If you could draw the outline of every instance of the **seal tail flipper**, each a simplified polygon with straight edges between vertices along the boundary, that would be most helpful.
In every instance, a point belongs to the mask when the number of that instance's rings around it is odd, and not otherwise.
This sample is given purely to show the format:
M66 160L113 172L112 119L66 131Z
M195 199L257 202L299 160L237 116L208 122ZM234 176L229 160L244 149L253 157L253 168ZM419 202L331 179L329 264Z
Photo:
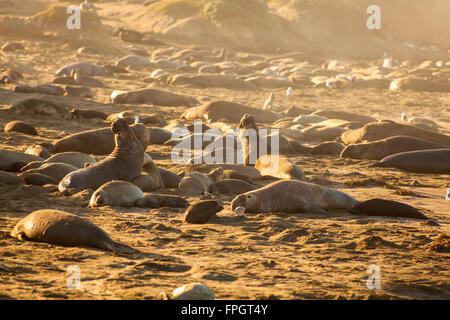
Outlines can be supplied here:
M111 251L115 253L120 255L124 255L135 254L140 253L140 251L131 247L127 245L116 242L113 242L112 245Z

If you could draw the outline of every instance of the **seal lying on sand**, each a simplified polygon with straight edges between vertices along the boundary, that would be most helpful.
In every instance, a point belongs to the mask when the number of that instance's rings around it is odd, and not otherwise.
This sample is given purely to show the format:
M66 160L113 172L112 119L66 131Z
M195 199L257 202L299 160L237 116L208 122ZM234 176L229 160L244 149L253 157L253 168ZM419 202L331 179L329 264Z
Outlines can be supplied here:
M362 202L354 207L349 209L349 212L356 215L380 216L395 217L406 217L418 219L423 219L425 220L430 219L413 207L399 202L394 201L375 198L367 201Z
M149 132L145 125L139 123L129 127L123 119L119 119L111 124L111 130L115 135L115 143L116 147L110 155L101 161L88 167L80 169L70 173L60 181L58 188L62 193L66 193L66 190L74 188L79 191L85 189L96 189L108 181L117 180L131 181L141 174L143 168L144 158L144 153L149 141Z
M260 171L261 175L266 176L271 176L280 178L285 179L304 180L305 176L304 172L294 163L290 160L283 156L277 155L265 155L258 158L254 167Z
M191 172L186 174L181 180L178 187L181 193L182 194L188 196L195 196L209 191L212 184L218 181L223 180L223 170L220 166L219 168L213 170L208 174L203 173L199 172Z
M28 163L34 161L43 161L44 159L38 156L33 155L10 150L6 150L0 149L0 170L3 170L11 166L13 163L20 162Z
M418 138L403 136L396 136L367 143L362 143L350 145L344 148L341 153L340 157L356 159L360 159L379 160L387 156L398 153L418 150L435 149L439 149L446 148L446 145L433 142Z
M199 102L196 98L184 95L177 94L170 92L161 90L153 89L142 89L133 91L123 92L114 91L111 96L113 103L128 104L152 104L162 106L193 106L199 104Z
M112 206L133 206L138 200L143 198L144 194L140 188L129 182L125 181L111 181L106 183L97 189L93 194L90 201L89 206L92 207L98 207L107 205Z
M23 240L28 240L70 246L84 246L97 248L118 253L133 253L138 251L125 245L113 241L107 233L91 222L75 215L65 212L57 210L48 209L46 210L38 210L33 212L22 219L17 223L11 232L11 236Z
M446 149L422 150L398 153L384 158L378 162L372 165L372 167L392 167L404 170L409 172L424 173L446 174L450 174L450 148Z
M325 210L338 209L348 209L353 207L359 203L359 201L348 195L340 191L301 181L293 180L284 180L282 181L277 181L259 189L242 194L233 199L232 204L232 210L237 213L249 212L260 213L282 212L289 213L326 213Z

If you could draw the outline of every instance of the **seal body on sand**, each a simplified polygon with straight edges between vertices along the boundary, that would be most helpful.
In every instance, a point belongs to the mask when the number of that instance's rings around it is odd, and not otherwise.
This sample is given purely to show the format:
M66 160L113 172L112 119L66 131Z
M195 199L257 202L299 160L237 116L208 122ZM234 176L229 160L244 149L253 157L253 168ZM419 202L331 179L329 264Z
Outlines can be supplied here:
M325 213L324 210L339 209L348 209L359 203L356 199L340 191L301 181L293 180L283 180L274 182L262 188L239 195L232 202L232 209L236 212L251 212L260 213L281 212L292 213L296 212L313 213Z
M18 132L33 135L38 135L38 133L36 129L32 126L25 123L21 121L11 121L5 125L4 131L7 132Z
M109 251L121 253L131 253L137 251L127 246L117 243L112 240L107 233L91 222L75 215L63 211L48 209L34 211L26 216L17 223L11 232L11 236L23 240L28 240L68 246L84 246L98 248Z
M84 168L86 163L91 164L96 164L97 162L94 158L87 154L79 152L64 152L53 155L44 161L48 163L53 162L60 162L69 164L74 166L78 168Z
M214 215L219 211L223 210L223 206L219 204L216 200L202 200L192 203L186 210L184 220L189 223L200 224L205 223Z
M0 149L0 170L10 167L13 163L17 162L21 162L28 163L34 161L43 161L44 159L40 157L33 155L10 150L6 150Z
M375 141L395 136L405 136L414 137L450 146L450 138L449 136L421 129L417 127L404 124L402 124L387 120L377 121L379 122L366 123L363 127L356 129L347 131L342 134L341 137L342 142L346 144L351 144Z
M56 141L53 144L53 148L50 152L57 152L76 151L88 154L94 154L99 155L108 154L113 150L115 146L114 139L114 134L110 128L102 128L98 129L89 130L73 134Z
M176 208L186 208L189 204L189 202L183 198L178 196L166 195L151 194L147 194L136 202L136 206L140 207L153 208L167 207Z
M261 175L271 176L276 177L283 179L290 179L303 180L305 179L305 175L301 169L290 160L283 156L277 155L264 155L266 156L259 157L254 167L260 171Z
M353 144L345 147L342 151L340 155L342 157L356 159L360 159L379 160L387 156L398 153L418 150L437 149L446 148L446 145L441 144L414 137L402 136L395 136L384 139L366 143Z
M64 89L58 86L57 86L46 84L42 85L40 85L32 87L24 85L20 86L16 86L14 90L15 92L28 93L37 93L51 95L62 96L64 93Z
M92 98L94 95L91 89L86 87L77 87L65 86L64 89L64 94L71 96L73 96L85 98Z
M210 187L210 192L214 194L234 194L234 195L243 193L256 189L256 187L249 183L245 181L237 179L224 179L224 180L213 183Z
M430 219L413 207L409 205L400 202L394 201L375 198L367 201L362 202L353 207L349 209L349 212L356 215L380 216L395 217L404 217L408 218L423 219L425 220Z
M422 150L398 153L399 154L394 154L384 158L372 166L375 167L392 167L410 172L423 173L450 174L450 148L446 149Z
M344 145L338 142L332 141L328 142L325 142L311 148L310 151L311 154L324 155L340 155L343 149L344 149Z
M108 117L107 114L104 113L100 111L87 109L73 109L71 110L72 118L75 119L93 119L98 118L104 120Z
M46 101L32 98L33 99L28 99L21 102L10 107L8 110L13 113L20 114L41 114L50 116L59 117L65 119L71 119L71 114L68 108Z
M199 104L198 100L193 97L177 94L170 92L161 90L153 89L143 89L139 90L125 92L113 92L111 96L113 103L130 104L152 104L162 106L191 106Z
M45 163L41 166L38 168L25 170L22 172L27 173L39 173L50 177L56 180L56 181L60 181L62 179L68 174L78 169L77 167L71 165L66 163L54 162L48 162L50 163Z
M203 193L209 192L210 187L212 183L219 181L223 179L223 170L220 166L219 168L212 170L209 174L205 174L200 172L192 172L188 173L182 178L178 187L180 191L183 195L190 196L196 196Z
M82 63L78 63L62 67L55 73L55 77L62 76L66 76L64 75L70 76L72 73L72 71L78 69L83 75L90 76L102 76L104 75L104 71L98 66L94 65L90 63L80 62Z
M41 173L35 172L24 172L18 175L18 176L22 178L25 182L27 184L37 185L40 186L44 185L49 184L57 185L59 181L47 175Z
M17 175L12 173L1 171L0 172L0 183L9 184L9 185L21 183L22 182L23 184L23 180Z
M282 117L276 113L266 110L250 107L237 103L225 101L212 101L214 102L209 102L197 107L191 108L185 111L181 117L189 120L202 119L213 122L220 121L239 122L245 114L252 114L258 121L266 123L268 122L272 123Z
M144 195L140 188L129 182L125 181L111 181L106 183L96 190L93 194L90 201L89 206L92 207L98 207L107 205L112 206L131 206L135 205L138 200L144 197Z
M80 190L87 189L96 189L108 181L117 180L131 181L141 174L143 168L144 158L144 153L149 141L149 133L144 124L136 124L129 127L123 119L117 119L111 126L111 130L115 135L115 141L116 147L110 155L101 161L88 167L77 170L72 172L62 179L58 187L60 192L64 193L72 188Z
M28 149L24 152L27 154L34 155L44 159L50 158L51 154L45 147L38 145L34 145L27 148Z

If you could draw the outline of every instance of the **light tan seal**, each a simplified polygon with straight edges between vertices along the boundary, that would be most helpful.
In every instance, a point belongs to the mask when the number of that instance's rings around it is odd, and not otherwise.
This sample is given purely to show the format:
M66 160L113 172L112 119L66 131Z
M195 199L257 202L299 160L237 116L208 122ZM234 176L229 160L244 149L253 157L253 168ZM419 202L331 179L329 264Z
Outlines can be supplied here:
M125 206L127 207L134 206L138 200L144 197L144 194L140 188L133 184L129 182L125 181L111 181L106 183L96 190L93 194L89 203L89 207L98 207L107 205L112 206Z
M263 213L283 212L286 213L326 213L325 210L340 209L347 209L351 208L359 203L356 199L340 191L333 189L324 187L311 183L294 180L284 180L274 182L262 188L242 194L233 199L232 204L233 212L240 213L246 212Z
M118 253L133 253L138 251L128 246L118 243L112 240L106 232L91 222L73 214L58 210L48 209L34 211L26 216L17 223L11 232L11 236L23 240L27 240L69 246L82 246L98 248Z
M211 185L215 182L219 181L223 179L223 170L221 167L211 171L208 175L200 172L191 172L187 174L182 178L178 187L181 193L182 194L188 196L196 196L205 193L209 192Z
M260 171L261 175L277 177L283 179L287 179L304 180L305 176L304 172L294 163L292 161L281 155L263 155L265 156L259 157L254 167Z

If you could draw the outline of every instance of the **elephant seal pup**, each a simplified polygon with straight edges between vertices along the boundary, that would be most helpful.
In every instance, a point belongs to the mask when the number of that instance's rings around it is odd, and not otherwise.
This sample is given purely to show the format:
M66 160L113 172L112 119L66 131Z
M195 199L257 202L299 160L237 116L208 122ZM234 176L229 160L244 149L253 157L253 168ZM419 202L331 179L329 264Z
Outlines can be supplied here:
M345 158L360 159L379 160L387 156L398 153L411 151L433 149L440 149L447 148L447 146L439 143L429 141L419 138L404 136L395 136L367 143L353 144L345 147L339 156Z
M356 205L360 202L348 195L340 191L301 181L293 180L277 181L259 189L242 194L233 199L232 204L232 210L236 213L242 213L246 212L261 213L281 212L290 213L326 213L325 210L338 209L348 209Z
M337 156L341 154L342 150L346 147L344 145L338 142L332 141L328 142L325 142L311 148L309 152L312 154L317 155L333 155Z
M11 106L7 111L18 114L39 114L67 119L69 119L72 117L70 112L68 108L46 101L38 99L30 98L32 99L27 99L17 104Z
M16 86L14 90L15 92L26 93L35 93L60 96L64 95L64 91L61 87L48 84L42 84L44 85L40 85L32 87L24 85L18 86Z
M419 150L415 151L405 152L394 154L384 158L370 167L392 167L410 172L421 173L450 174L450 148L445 149Z
M270 176L277 177L283 179L305 180L305 175L301 169L290 160L283 156L279 155L266 155L258 158L254 167L260 171L261 175L266 176Z
M141 174L143 168L144 158L144 153L149 141L149 132L144 124L136 124L129 127L123 119L119 119L111 124L111 130L115 135L115 143L116 147L110 155L101 161L88 167L80 169L70 173L60 181L58 188L61 193L71 193L69 189L76 189L80 191L84 189L96 189L108 181L117 180L131 181Z
M66 163L74 166L78 168L84 168L86 163L91 164L96 164L97 162L94 158L87 154L79 152L64 152L53 155L44 161L48 163L53 162L57 162Z
M58 210L48 209L34 211L26 216L17 223L11 232L11 236L25 241L27 240L67 246L83 246L103 249L104 250L119 253L134 253L138 251L125 245L113 241L106 232L91 222L73 214Z
M38 135L38 133L36 129L32 126L25 123L21 121L11 121L5 125L4 131L8 133L9 132L16 132L28 134L33 135Z
M174 208L185 208L189 205L188 201L181 197L169 195L150 194L146 194L143 198L139 199L136 203L136 206L140 207L151 208L169 207Z
M210 192L213 194L236 195L251 191L256 189L255 186L245 181L237 179L226 179L213 183L210 187Z
M70 96L74 96L84 98L93 98L94 95L91 89L86 87L79 87L65 86L64 89L64 94Z
M124 92L120 92L114 91L111 96L112 103L125 104L151 104L161 106L193 106L199 104L199 102L196 98L189 96L177 94L170 92L161 90L153 89L143 89L139 90Z
M28 147L26 151L24 152L27 154L34 155L44 159L50 158L51 154L45 147L38 145L34 145L29 147Z
M222 205L215 200L201 200L193 203L187 208L185 213L184 220L186 222L196 224L201 224L205 223L213 216L218 212L224 209Z
M75 119L96 119L96 118L104 120L108 117L108 115L100 111L87 109L73 109L71 110L72 118Z
M362 202L351 208L349 210L350 213L356 215L378 216L395 217L401 217L427 220L430 219L413 207L409 205L400 202L376 198L366 201Z
M196 196L205 193L209 192L210 187L213 183L218 181L223 180L223 170L220 166L219 168L212 170L209 174L205 174L200 172L191 172L186 174L181 180L178 187L181 193L186 196Z
M119 181L115 180L106 183L97 189L93 194L91 198L89 203L89 207L98 207L107 205L112 206L123 206L127 207L134 206L138 200L144 197L144 194L139 187L129 182L125 181Z
M4 169L9 167L15 163L21 162L22 163L28 163L34 161L43 161L44 159L35 155L9 150L0 149L0 170L4 170Z

